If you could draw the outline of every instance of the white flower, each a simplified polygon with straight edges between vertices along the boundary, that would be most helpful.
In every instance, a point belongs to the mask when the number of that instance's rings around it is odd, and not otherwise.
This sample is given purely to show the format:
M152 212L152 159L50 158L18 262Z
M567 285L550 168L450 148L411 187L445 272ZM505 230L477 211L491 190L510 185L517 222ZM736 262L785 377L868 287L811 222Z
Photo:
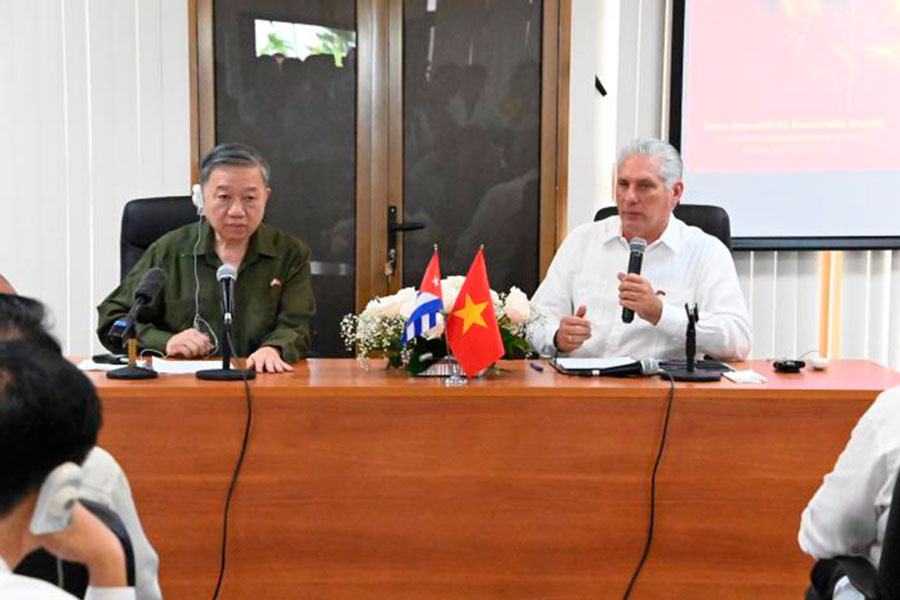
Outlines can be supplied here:
M409 311L405 316L407 317L411 314L417 293L414 287L408 287L402 289L394 295L390 297L390 302L386 302L384 309L384 314L391 317L399 315L403 317L401 310L405 305L410 304Z
M399 308L399 316L403 318L404 320L408 320L412 313L414 309L416 304L416 300L415 295L404 302Z
M360 315L367 316L375 316L379 313L380 299L378 298L374 298L368 302L364 310Z
M531 306L526 294L514 285L510 290L506 298L504 309L504 313L513 324L520 324L524 323L529 319L531 312Z
M441 280L441 293L445 312L451 311L456 301L460 289L465 281L465 277L461 276L451 276Z
M370 301L363 312L363 316L378 316L393 317L399 315L402 307L409 301L414 302L416 291L412 286L401 290L393 295L381 298L377 298Z

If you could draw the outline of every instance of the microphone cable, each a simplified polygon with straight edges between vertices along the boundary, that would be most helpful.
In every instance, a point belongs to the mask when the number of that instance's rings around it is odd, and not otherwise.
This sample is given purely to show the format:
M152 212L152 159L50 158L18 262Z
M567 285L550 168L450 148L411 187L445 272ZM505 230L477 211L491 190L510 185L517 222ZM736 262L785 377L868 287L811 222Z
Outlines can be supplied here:
M649 554L653 539L655 520L656 486L656 479L666 443L671 413L673 406L675 391L675 383L672 375L664 371L660 374L668 379L670 384L660 441L651 476L650 485L650 512L647 536L641 557L633 573L623 596L623 600L629 600L634 586L644 566Z
M246 403L246 421L239 455L233 471L226 498L222 530L222 536L219 572L212 600L217 600L225 576L227 548L227 536L231 503L246 454L250 435L253 417L253 409L251 391L246 375L246 371L242 369L243 381L245 389ZM233 350L234 347L229 331L227 338L227 342Z
M197 260L197 253L202 237L202 225L205 217L201 214L198 219L196 228L197 234L193 249L193 273L195 286L194 295L195 312L192 324L192 327L201 333L210 336L213 347L203 358L214 355L219 348L219 342L218 337L214 330L206 320L200 315L200 285Z

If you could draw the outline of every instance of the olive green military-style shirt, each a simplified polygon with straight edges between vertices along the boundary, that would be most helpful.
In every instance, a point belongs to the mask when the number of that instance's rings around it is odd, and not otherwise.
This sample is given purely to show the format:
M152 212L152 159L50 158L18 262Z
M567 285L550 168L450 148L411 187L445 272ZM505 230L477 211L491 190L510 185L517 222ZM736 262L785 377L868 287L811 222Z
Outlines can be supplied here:
M278 347L285 361L292 362L305 357L310 343L310 319L315 315L315 302L311 286L310 251L300 240L262 223L251 237L235 283L232 331L233 351L236 356L247 356L262 346ZM135 331L141 348L164 352L170 336L193 327L195 314L195 291L199 296L199 315L210 325L217 336L221 336L223 320L220 285L216 279L216 271L222 263L214 249L214 235L207 221L201 225L190 224L165 234L149 247L124 280L98 307L99 319L98 334L102 344L117 353L122 349L108 342L107 334L113 323L126 315L132 303L134 292L144 274L153 267L161 267L168 276L163 290L154 302L142 311ZM196 251L197 287L194 273Z

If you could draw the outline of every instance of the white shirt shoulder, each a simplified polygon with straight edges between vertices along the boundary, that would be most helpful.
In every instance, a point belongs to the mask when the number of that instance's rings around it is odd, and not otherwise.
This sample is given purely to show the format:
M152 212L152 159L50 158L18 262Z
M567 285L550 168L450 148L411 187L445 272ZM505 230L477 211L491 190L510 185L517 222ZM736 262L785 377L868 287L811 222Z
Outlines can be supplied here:
M44 581L11 573L3 562L0 566L0 598L7 598L11 600L74 600L76 598L63 590Z
M87 456L82 466L83 478L80 495L84 499L98 503L114 511L121 519L131 539L135 559L136 597L140 600L161 600L162 595L158 580L159 558L143 530L126 475L112 455L101 447L95 446Z
M824 558L840 555L859 555L867 557L873 565L879 564L894 487L900 465L900 439L895 435L900 426L900 386L881 393L857 423L845 448L802 514L798 540L803 551L816 558Z

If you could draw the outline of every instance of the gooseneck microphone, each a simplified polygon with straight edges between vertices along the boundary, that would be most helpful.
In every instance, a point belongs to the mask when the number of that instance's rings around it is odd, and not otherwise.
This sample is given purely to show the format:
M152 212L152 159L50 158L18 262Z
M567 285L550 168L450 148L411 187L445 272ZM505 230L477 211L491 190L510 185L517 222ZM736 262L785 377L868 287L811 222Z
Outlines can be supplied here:
M647 247L647 243L645 239L638 237L633 237L629 243L630 252L628 268L628 273L640 274L642 265L643 255ZM622 319L624 323L631 323L634 318L634 310L627 308L623 308Z
M132 305L126 316L115 321L107 334L109 341L120 340L128 356L128 366L110 371L105 375L109 378L130 380L156 378L158 374L151 368L137 366L138 343L134 335L135 325L138 320L142 319L142 309L151 304L160 293L166 282L167 276L164 270L158 267L154 267L145 273L134 292Z
M234 286L237 276L237 270L232 265L224 264L217 269L216 277L222 288L222 296L224 320L230 324L232 320L232 314L234 310Z
M232 341L231 335L234 307L234 289L237 277L237 269L233 266L226 263L220 266L217 271L216 276L221 286L222 294L223 322L223 329L221 337L222 343L222 367L218 369L209 369L196 372L196 377L205 380L224 381L247 380L255 378L256 372L252 370L236 369L231 368Z
M125 317L116 320L107 333L107 337L110 341L121 340L124 345L131 334L138 319L142 308L152 303L165 285L167 278L166 272L158 267L153 267L145 273L134 292L132 305Z

